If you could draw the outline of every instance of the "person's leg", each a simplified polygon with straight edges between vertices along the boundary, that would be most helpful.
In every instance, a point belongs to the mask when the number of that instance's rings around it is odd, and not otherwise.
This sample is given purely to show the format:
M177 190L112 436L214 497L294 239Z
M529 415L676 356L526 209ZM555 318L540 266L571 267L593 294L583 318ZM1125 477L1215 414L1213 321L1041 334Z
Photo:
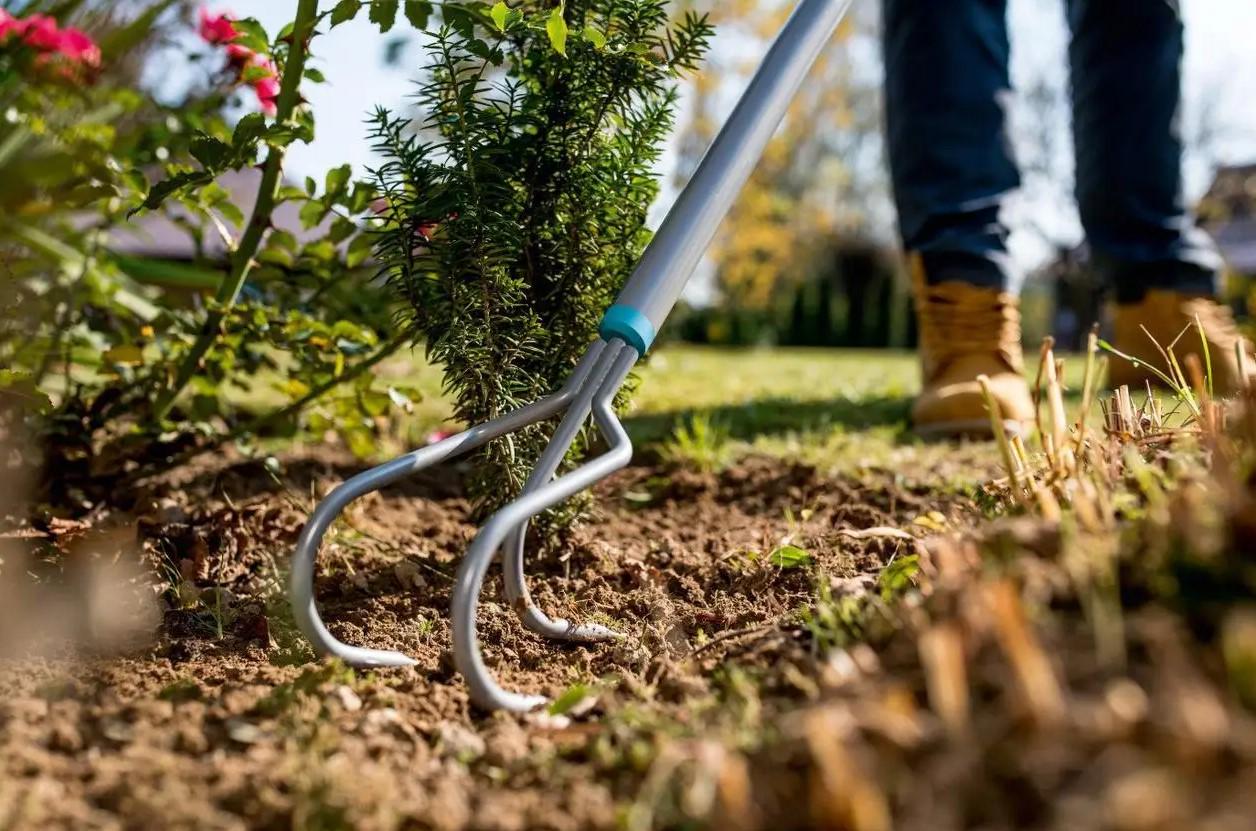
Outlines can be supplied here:
M1208 236L1195 226L1182 194L1182 142L1180 124L1181 66L1183 51L1183 27L1177 0L1067 0L1072 39L1070 47L1077 182L1076 194L1081 218L1097 264L1114 286L1120 303L1140 301L1148 288L1167 289L1205 295L1213 294L1220 261Z
M1182 191L1181 78L1184 32L1178 2L1171 0L1068 0L1078 204L1096 267L1115 289L1117 300L1114 337L1119 349L1146 359L1159 354L1148 334L1164 347L1198 319L1208 343L1218 391L1231 391L1243 383L1235 354L1240 338L1228 311L1214 301L1222 261L1209 237L1195 225ZM1140 385L1151 376L1145 367L1118 361L1110 367L1113 384ZM1180 339L1175 351L1180 359L1199 350L1199 336Z
M912 271L924 382L911 414L916 431L926 434L990 433L991 425L978 378L985 376L1004 417L1005 430L1018 431L1032 418L1032 403L1021 370L1020 326L1002 215L1005 203L1020 185L1006 132L1006 108L1010 94L1005 0L883 0L886 79L887 143L900 229Z
M1006 251L1007 230L1001 219L1002 207L1021 182L1006 132L1006 109L1010 93L1006 0L883 0L883 27L887 145L901 235L907 251L920 255L929 283L957 280L993 288L1007 288L1011 266Z

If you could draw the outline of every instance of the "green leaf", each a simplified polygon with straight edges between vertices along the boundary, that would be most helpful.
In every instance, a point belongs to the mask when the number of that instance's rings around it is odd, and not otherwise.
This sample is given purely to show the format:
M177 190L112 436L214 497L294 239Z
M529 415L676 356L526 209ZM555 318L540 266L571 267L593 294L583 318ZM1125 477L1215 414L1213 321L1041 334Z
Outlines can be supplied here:
M546 24L546 30L551 44L555 51L566 57L566 41L568 33L568 28L564 18L564 6L561 4L553 9Z
M359 458L367 458L373 455L376 449L375 439L370 430L360 426L345 427L341 432L341 437L354 455Z
M268 236L268 245L291 251L295 250L297 243L295 236L289 231L279 228L272 230Z
M426 29L432 9L432 4L423 0L406 0L404 7L404 12L406 17L413 26L421 30Z
M214 206L226 221L239 228L244 225L244 215L242 210L238 205L228 200L221 202Z
M325 77L323 73L316 68L307 68L304 72L304 77L314 83L325 83Z
M246 84L251 84L271 76L273 73L269 66L255 65L247 66L240 75L240 80Z
M770 553L768 560L771 564L782 569L789 569L808 566L812 561L810 554L803 549L796 546L787 544L778 547Z
M233 25L239 34L233 42L247 47L255 52L266 53L270 52L270 40L263 26L256 20L252 18L246 18L233 21Z
M442 20L458 34L469 39L474 37L476 24L481 20L470 7L459 4L445 3L441 7Z
M304 228L308 229L313 227L320 223L328 210L324 204L318 200L311 200L301 207L299 213L299 217Z
M157 208L171 195L199 185L207 184L213 180L213 176L203 171L192 171L177 174L152 186L140 207L130 211L128 215L133 215L141 209L151 210Z
M308 244L302 249L301 257L305 259L311 259L317 262L330 262L336 257L336 248L334 243L328 239L324 238Z
M373 242L370 234L362 233L352 239L346 253L346 265L350 268L356 268L362 265L371 255Z
M32 374L25 371L0 368L0 400L16 401L21 409L28 412L46 413L52 410L53 405L48 396L38 389Z
M347 185L351 176L351 170L350 165L345 164L327 171L325 185L325 197L335 199L347 192Z
M238 151L256 142L266 130L266 120L263 114L254 112L243 116L235 126L232 137L232 145Z
M371 0L369 15L370 21L376 23L382 33L386 33L393 27L400 4L398 0Z
M582 37L597 49L602 49L606 43L606 38L602 32L590 25L585 27L582 32Z
M576 683L564 690L549 706L548 711L549 715L562 715L572 710L593 693L587 685Z
M332 27L336 26L354 19L361 7L361 0L342 0L332 10L330 18L330 22Z
M189 150L191 154L206 170L217 171L224 167L233 154L232 146L220 140L202 133L194 137L190 144Z
M506 3L500 0L491 8L490 15L499 31L505 32L507 20L510 14L510 10Z
M391 397L385 392L374 390L366 390L359 393L359 404L365 415L372 417L377 417L387 413L392 402Z
M918 555L911 555L896 558L883 569L879 577L879 582L883 599L888 601L910 587L915 576L920 570Z
M103 352L102 359L106 364L131 365L138 365L143 363L143 354L140 346L132 344L119 344Z
M357 229L357 225L351 220L342 216L338 216L333 222L328 235L332 242L339 244L353 234Z

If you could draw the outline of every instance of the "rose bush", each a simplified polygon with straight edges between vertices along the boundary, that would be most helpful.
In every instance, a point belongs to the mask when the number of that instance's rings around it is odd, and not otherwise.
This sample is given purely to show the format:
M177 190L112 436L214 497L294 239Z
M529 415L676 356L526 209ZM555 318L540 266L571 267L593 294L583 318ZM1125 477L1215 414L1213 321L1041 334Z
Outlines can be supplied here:
M401 347L420 339L443 369L460 419L479 419L547 391L565 374L648 238L644 218L657 189L653 165L671 123L675 77L699 58L711 29L700 17L669 25L663 0L457 3L298 0L292 22L270 33L257 21L185 0L156 0L122 15L114 4L33 2L0 18L0 92L10 104L0 124L0 261L8 318L0 322L0 418L36 427L45 457L56 461L54 500L78 502L232 440L247 450L258 436L335 430L357 454L374 453L389 410L408 407L413 391L378 387L373 367ZM310 59L320 34L363 13L383 33L403 19L426 33L433 50L417 121L380 112L375 138L391 158L374 181L355 181L347 164L298 183L284 175L288 148L313 137L315 116L302 90L324 80ZM159 212L198 240L217 235L226 250L225 261L201 258L189 265L138 260L113 251L112 239L134 217ZM205 73L178 102L159 102L138 83L137 57L157 43L187 43L189 30ZM493 447L477 491L486 506L507 495L541 438L532 432L516 445ZM259 184L251 204L239 205L223 182L228 175L249 175ZM497 298L486 316L458 310L486 289ZM294 209L304 229L275 227L275 211L284 204ZM369 283L371 249L394 294ZM271 411L256 407L259 390L286 399ZM475 176L484 188L459 188Z

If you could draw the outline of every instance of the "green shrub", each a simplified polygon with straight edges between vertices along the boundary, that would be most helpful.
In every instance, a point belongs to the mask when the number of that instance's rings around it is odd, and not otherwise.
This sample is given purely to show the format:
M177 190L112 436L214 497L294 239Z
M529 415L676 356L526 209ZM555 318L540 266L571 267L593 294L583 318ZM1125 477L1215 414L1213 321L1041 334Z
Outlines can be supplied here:
M387 158L376 174L387 201L376 251L388 279L407 302L404 323L441 366L459 419L470 424L492 418L544 395L560 385L594 336L600 316L625 281L649 238L645 216L659 189L654 166L672 126L678 74L697 65L712 31L705 18L691 14L669 25L663 0L572 0L564 5L527 1L510 10L501 2L490 11L490 24L447 25L435 36L418 99L421 114L417 119L377 112L374 141ZM481 510L495 507L517 491L547 431L534 430L489 446L471 489Z

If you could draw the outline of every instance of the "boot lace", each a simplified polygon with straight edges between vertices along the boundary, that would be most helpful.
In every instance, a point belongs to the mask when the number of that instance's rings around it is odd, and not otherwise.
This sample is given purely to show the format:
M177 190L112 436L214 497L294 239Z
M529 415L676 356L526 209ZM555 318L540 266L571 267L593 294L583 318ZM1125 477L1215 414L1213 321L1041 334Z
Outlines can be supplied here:
M926 363L925 376L933 376L959 357L976 354L991 354L999 356L1012 371L1021 372L1023 364L1020 336L1020 314L1016 298L1012 294L955 283L920 286L918 292L920 336Z

